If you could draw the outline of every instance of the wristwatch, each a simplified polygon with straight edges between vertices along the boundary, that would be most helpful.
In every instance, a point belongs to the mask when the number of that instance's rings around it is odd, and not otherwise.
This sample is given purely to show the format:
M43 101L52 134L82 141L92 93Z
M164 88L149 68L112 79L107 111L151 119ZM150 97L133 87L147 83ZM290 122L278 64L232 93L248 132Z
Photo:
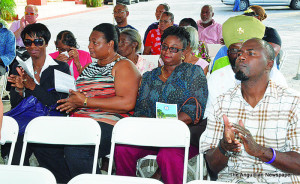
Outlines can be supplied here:
M88 97L86 97L83 104L84 107L87 107L87 103Z
M224 150L221 145L221 141L224 139L221 139L218 145L218 147L220 151L223 155L227 157L230 157L234 154L232 152Z

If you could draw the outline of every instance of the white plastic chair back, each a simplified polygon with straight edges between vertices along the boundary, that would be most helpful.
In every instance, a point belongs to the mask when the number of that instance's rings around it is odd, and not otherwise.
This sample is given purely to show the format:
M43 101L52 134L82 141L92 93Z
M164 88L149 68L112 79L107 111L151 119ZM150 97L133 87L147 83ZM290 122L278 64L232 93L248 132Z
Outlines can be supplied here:
M207 44L208 51L209 55L213 62L213 59L216 55L220 49L223 45L219 44Z
M156 69L157 66L158 68L158 62L160 55L142 55L140 56L148 61L153 63Z
M185 183L187 178L187 172L188 154L190 143L190 133L189 129L185 123L179 120L173 119L167 119L145 118L130 117L121 119L114 127L112 135L112 140L111 151L110 155L115 155L114 154L115 144L122 144L140 146L163 147L185 147L184 168L183 183ZM113 160L113 156L110 157L108 174L111 175L112 169Z
M188 184L228 184L230 183L224 182L214 181L200 180L194 180L187 183Z
M11 165L13 155L15 147L16 142L17 140L19 129L18 123L11 117L7 116L3 116L3 119L1 133L1 137L0 142L3 144L7 143L11 143L11 146L9 154L8 163L6 164Z
M67 183L70 184L163 184L163 183L155 179L147 178L142 178L125 176L105 175L98 175L86 174L82 174L75 177Z
M34 119L27 125L24 136L23 145L23 149L22 151L20 165L23 165L24 159L27 143L53 144L66 145L95 145L95 150L93 168L93 174L95 174L96 170L98 154L99 147L101 135L101 130L99 124L94 120L90 118L70 117L41 116Z
M56 180L53 174L48 170L44 168L38 167L21 166L9 165L0 165L0 179L1 183L6 184L56 184Z

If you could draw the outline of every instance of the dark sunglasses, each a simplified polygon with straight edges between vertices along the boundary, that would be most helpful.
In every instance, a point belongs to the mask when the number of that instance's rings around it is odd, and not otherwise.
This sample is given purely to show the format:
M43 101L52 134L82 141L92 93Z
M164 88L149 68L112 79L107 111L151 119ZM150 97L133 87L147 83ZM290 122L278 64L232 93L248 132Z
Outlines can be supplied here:
M44 40L41 38L38 39L34 39L33 41L29 39L25 39L24 42L23 42L26 47L30 47L32 44L33 42L35 46L43 46L44 44Z
M180 51L183 51L185 49L180 49L173 47L169 47L166 45L161 45L161 50L166 51L169 49L170 53L176 53Z

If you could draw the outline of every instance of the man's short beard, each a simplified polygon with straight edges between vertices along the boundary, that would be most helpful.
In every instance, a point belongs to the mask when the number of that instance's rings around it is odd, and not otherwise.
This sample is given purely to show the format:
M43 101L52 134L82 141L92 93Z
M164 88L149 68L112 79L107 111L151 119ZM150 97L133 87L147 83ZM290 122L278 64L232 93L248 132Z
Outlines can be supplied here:
M202 20L203 25L204 24L207 24L213 20L211 19L204 21Z
M236 72L235 77L236 79L241 81L241 82L249 80L249 77L245 75L245 73L239 70L239 71Z

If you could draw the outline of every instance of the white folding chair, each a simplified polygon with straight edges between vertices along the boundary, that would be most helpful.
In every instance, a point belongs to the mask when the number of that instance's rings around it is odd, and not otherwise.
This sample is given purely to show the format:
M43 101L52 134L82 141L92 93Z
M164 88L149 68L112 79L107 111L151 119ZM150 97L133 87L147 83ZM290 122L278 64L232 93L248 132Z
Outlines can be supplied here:
M163 184L163 183L155 179L147 178L142 178L125 176L105 175L98 175L86 174L82 174L75 177L67 183L70 184Z
M194 180L187 183L188 184L229 184L226 182L212 181L202 180Z
M155 68L158 67L158 62L160 55L142 55L140 56L148 61L152 62L154 64Z
M204 159L204 154L200 152L200 150L201 144L200 144L204 138L202 137L204 136L200 136L199 145L199 157L200 161L199 159L200 162L197 164L199 164L199 168L198 173L199 171L200 176L199 180L204 180L204 176L208 175L207 176L207 180L210 180L209 174L208 174L206 166L206 163Z
M141 118L133 117L123 118L114 126L112 136L111 152L110 155L114 155L115 144L120 144L140 146L163 147L185 147L184 166L183 179L183 183L186 183L187 175L187 171L188 155L190 143L190 132L186 124L180 120L172 119ZM114 157L112 156L110 157L108 174L111 175L112 171L112 166Z
M96 170L98 154L99 147L101 135L101 130L99 124L94 120L90 118L70 117L41 116L34 119L27 125L24 136L20 165L23 165L27 143L53 144L66 145L95 145L93 168L92 173L95 174Z
M56 184L56 180L53 174L48 170L44 168L38 167L21 166L9 165L0 165L0 179L1 183L6 184Z
M17 140L19 129L18 123L11 117L7 116L3 116L3 119L1 133L1 137L0 142L3 144L7 143L11 143L11 147L10 150L7 164L10 165L11 165L12 159L14 153L15 145Z
M7 80L7 76L8 78L9 71L7 71L3 76L2 75L0 80L1 82L0 81L1 90L0 94L1 100L5 92L8 96L9 95L6 90Z

